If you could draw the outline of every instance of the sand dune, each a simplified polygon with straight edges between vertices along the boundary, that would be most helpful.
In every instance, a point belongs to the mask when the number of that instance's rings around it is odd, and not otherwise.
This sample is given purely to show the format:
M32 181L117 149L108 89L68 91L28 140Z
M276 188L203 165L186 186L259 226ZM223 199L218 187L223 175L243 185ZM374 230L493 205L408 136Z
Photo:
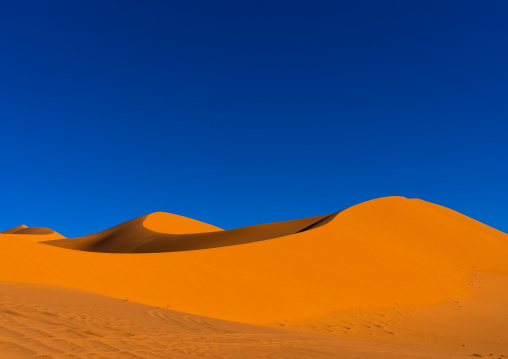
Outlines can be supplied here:
M350 340L359 340L413 348L403 355L426 355L429 350L449 357L470 357L474 354L496 357L508 356L508 315L504 305L508 300L508 235L449 209L420 200L397 197L386 197L362 203L335 214L241 228L225 231L213 226L160 213L141 217L99 233L74 239L36 240L50 235L0 234L0 280L54 285L85 290L117 298L203 316L239 322L329 335Z
M324 219L332 217L334 215L320 216L289 221L257 225L225 231L219 228L201 222L195 221L190 225L182 227L178 226L183 218L191 220L181 216L175 221L175 215L159 212L137 218L107 230L94 234L82 237L58 240L44 243L59 247L87 251L113 253L152 253L182 251L213 248L242 244L270 239L294 234L324 223Z
M24 235L24 239L29 238L36 241L55 240L60 239L64 239L65 237L59 233L51 229L44 227L28 227L25 225L20 225L0 232L0 234L7 234Z
M25 225L23 224L18 226L10 228L0 232L0 234L11 234L16 233L16 232L21 230L29 228Z

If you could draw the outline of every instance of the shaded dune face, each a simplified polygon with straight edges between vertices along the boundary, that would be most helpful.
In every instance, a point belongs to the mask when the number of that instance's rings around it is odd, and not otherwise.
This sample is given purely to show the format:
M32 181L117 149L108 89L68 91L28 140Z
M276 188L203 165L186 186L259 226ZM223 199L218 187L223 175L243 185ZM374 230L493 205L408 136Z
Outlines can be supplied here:
M81 237L43 242L42 243L63 248L93 252L116 253L155 253L184 251L215 248L249 243L281 237L309 230L326 224L334 218L336 214L312 217L288 221L257 225L228 230L223 230L214 226L187 218L167 213L158 212L137 218L101 232Z
M48 228L42 227L29 227L18 230L12 234L36 234L41 235L57 233L53 230Z

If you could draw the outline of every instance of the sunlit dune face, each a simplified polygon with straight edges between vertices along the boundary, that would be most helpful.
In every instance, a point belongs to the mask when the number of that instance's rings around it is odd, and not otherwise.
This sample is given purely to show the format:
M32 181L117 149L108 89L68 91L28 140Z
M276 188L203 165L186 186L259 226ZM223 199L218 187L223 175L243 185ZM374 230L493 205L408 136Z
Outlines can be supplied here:
M202 222L189 218L173 214L162 212L154 212L156 213L149 214L143 222L143 226L148 229L155 232L171 234L178 234L201 233L220 231L222 230L221 228Z

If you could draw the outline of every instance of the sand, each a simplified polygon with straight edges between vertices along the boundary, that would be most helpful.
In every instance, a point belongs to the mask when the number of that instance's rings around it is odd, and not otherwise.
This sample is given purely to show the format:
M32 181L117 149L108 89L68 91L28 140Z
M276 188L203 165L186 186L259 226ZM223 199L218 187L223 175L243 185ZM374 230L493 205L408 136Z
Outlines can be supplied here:
M427 350L418 352L410 346L385 344L367 341L293 332L285 329L276 329L219 320L131 302L67 288L7 282L0 282L0 358L7 358L147 358L365 358L369 359L401 357L418 358L447 358L445 354Z
M73 239L62 239L62 235L0 233L0 280L21 283L37 283L40 287L24 287L18 290L27 302L27 309L40 304L33 293L50 290L41 285L59 286L55 301L68 295L83 298L69 300L70 312L84 310L80 304L97 299L97 307L87 313L107 326L107 301L131 303L133 310L124 310L119 315L142 317L140 313L158 307L170 316L180 312L243 327L235 327L237 351L225 344L209 345L205 343L213 334L201 334L205 339L191 343L183 336L171 342L194 347L188 353L197 357L241 357L247 350L252 357L342 357L346 358L395 357L481 357L498 358L508 355L508 259L508 235L451 210L425 201L400 197L388 197L365 202L337 213L297 220L226 230L171 214L157 213L141 217L99 233ZM249 334L261 329L260 344L252 345ZM157 324L148 321L141 333L157 332ZM159 357L175 357L176 353L165 347ZM168 326L166 335L178 335L179 327ZM49 354L35 350L38 355L71 355L73 350L63 350L65 354ZM134 354L139 334L135 334L131 342ZM17 345L32 340L27 336L16 340ZM0 334L0 343L10 343L9 339ZM84 290L114 298L99 297ZM154 357L145 352L137 357ZM230 336L217 341L232 341ZM71 288L83 291L67 293ZM127 355L122 347L117 351Z

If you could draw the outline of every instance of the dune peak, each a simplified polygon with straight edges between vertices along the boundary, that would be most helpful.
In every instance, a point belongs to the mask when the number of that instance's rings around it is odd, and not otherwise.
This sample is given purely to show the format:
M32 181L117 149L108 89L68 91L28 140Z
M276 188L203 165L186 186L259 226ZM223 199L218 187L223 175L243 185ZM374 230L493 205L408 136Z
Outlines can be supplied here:
M155 212L145 216L142 224L146 228L152 231L160 233L175 234L202 233L219 231L223 230L218 227L190 218L175 214L164 212Z

